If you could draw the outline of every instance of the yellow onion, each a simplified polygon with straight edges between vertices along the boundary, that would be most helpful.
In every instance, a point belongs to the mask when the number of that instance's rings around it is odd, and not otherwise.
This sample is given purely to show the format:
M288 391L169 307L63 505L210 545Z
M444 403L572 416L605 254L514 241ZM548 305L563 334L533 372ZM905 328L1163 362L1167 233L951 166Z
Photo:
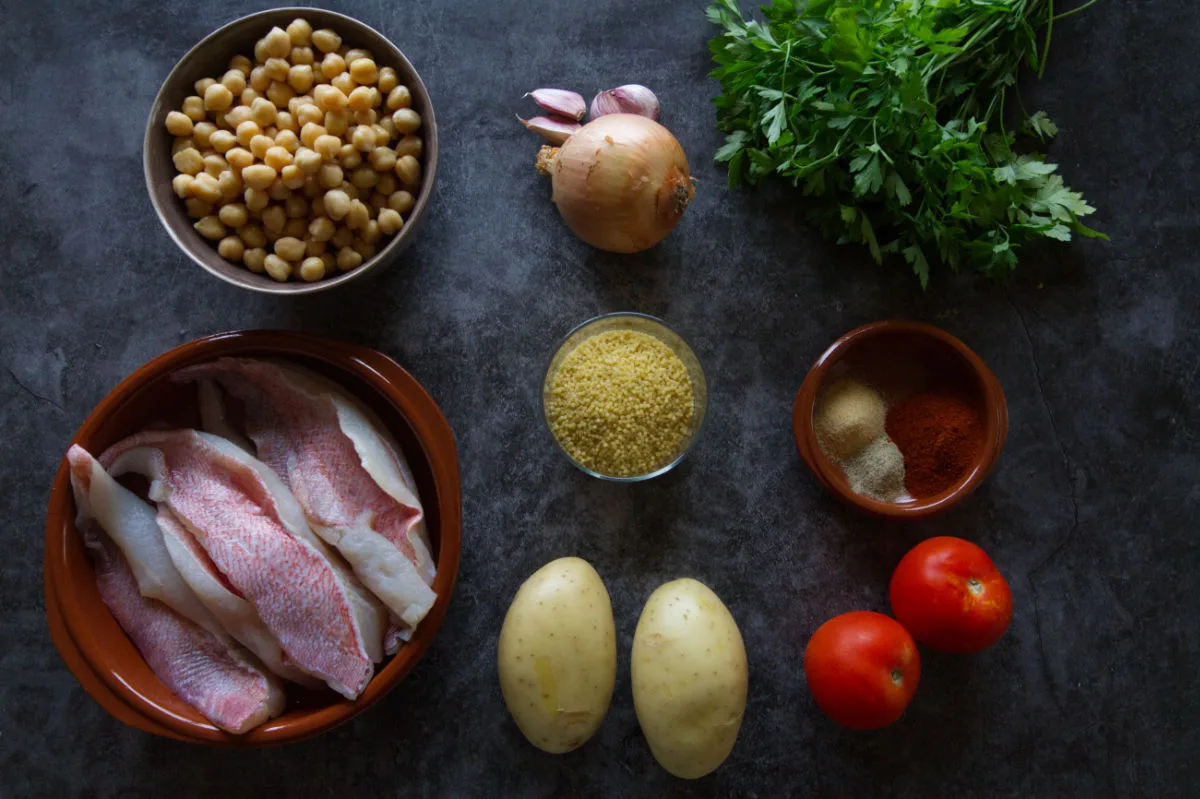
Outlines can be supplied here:
M650 248L663 239L675 226L695 193L685 154L675 137L663 126L649 118L630 114L610 114L599 117L576 131L559 148L543 147L538 157L538 169L552 178L553 200L570 229L586 243L609 252L632 253Z

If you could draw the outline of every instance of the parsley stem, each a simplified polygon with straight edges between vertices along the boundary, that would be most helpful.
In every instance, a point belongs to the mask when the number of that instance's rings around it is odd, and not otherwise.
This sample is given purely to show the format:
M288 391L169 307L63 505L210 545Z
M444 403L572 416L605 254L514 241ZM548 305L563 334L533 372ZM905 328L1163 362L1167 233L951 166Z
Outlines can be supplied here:
M1057 21L1065 18L1084 10L1099 1L1097 0L1087 0L1089 1L1075 8L1052 17L1053 21Z
M1054 11L1054 4L1053 0L1048 0L1048 7L1046 29L1046 35L1042 53L1037 73L1039 80L1042 78L1048 58L1051 41L1053 26L1055 20Z

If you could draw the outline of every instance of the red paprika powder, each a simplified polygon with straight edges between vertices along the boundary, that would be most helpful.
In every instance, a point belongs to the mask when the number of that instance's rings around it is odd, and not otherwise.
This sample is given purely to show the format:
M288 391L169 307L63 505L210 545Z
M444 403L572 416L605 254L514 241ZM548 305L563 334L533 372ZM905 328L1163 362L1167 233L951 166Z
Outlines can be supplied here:
M951 487L962 478L975 461L983 445L984 427L978 399L958 388L945 388L913 394L889 408L885 423L886 432L899 449L904 458L906 489L916 498L935 495Z

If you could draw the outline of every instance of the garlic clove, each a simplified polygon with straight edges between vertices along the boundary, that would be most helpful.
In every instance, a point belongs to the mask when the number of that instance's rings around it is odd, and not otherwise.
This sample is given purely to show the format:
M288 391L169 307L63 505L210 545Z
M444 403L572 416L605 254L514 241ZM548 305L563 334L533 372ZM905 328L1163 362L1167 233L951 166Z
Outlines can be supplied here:
M575 92L566 90L546 88L539 88L527 94L538 106L554 115L570 118L576 121L582 120L587 111L587 106L582 96Z
M629 84L598 93L591 103L590 114L592 119L609 114L618 113L626 113L639 115L658 121L660 114L660 104L655 94L647 87L637 84Z
M517 116L518 120L528 129L538 134L553 144L562 144L574 133L582 127L580 123L569 119L539 116L526 120Z

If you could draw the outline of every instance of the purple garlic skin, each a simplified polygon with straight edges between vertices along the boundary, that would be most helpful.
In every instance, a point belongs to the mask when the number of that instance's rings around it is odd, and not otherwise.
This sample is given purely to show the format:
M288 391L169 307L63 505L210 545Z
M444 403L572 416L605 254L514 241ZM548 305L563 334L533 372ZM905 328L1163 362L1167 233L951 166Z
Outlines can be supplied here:
M601 92L595 96L590 107L590 115L592 119L609 114L618 113L626 113L639 115L658 121L660 114L660 104L655 94L647 87L637 84L630 84Z
M528 129L538 134L553 145L562 145L571 135L582 127L580 123L567 118L538 116L527 120L518 117L519 121Z
M575 92L566 90L547 88L539 88L527 94L538 106L554 115L571 119L578 121L582 120L587 111L587 107L582 96Z

